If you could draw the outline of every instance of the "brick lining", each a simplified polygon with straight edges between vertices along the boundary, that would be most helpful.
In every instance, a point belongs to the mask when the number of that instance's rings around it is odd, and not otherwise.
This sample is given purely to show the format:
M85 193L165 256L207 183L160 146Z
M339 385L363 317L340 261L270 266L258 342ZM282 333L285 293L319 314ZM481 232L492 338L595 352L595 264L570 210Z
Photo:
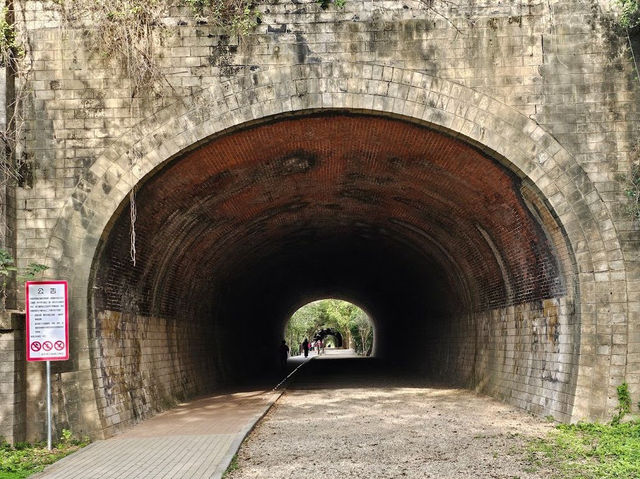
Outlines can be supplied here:
M136 419L149 405L149 390L164 384L167 396L198 393L212 385L198 362L199 357L217 377L252 375L271 362L248 366L236 350L239 343L270 358L268 344L274 343L292 306L323 296L345 297L364 305L374 316L377 330L376 351L380 356L395 357L404 340L397 331L406 331L422 344L429 344L430 353L402 353L437 376L444 374L462 384L481 387L487 378L493 378L488 391L507 397L525 391L513 400L526 409L546 394L544 385L530 392L524 385L529 379L575 365L574 355L558 362L558 356L572 340L569 314L562 314L563 341L545 338L545 351L527 349L506 370L488 358L502 340L488 334L486 350L473 345L488 317L496 321L515 317L508 308L517 304L530 324L550 319L537 313L544 301L565 296L565 282L545 228L528 209L520 192L521 180L482 152L454 138L405 121L367 115L329 112L277 121L225 135L173 161L137 190L137 264L133 268L129 256L129 219L126 207L111 229L96 267L96 335L101 339L99 358L108 357L112 351L123 351L126 357L110 362L98 358L102 373L110 382L102 413L111 426ZM151 357L135 355L145 341L136 328L166 329L165 322L192 331L180 340L190 345L187 352L148 345ZM191 385L178 383L176 371L167 370L163 379L156 376L169 356L180 360ZM566 418L572 402L563 400L540 409ZM526 344L539 340L530 325L523 332L507 334ZM117 339L129 322L135 331L120 347ZM527 360L542 353L546 368L526 366ZM563 394L570 394L571 382L563 377ZM155 358L161 349L167 359Z
M485 309L554 297L564 293L558 267L546 237L524 205L519 192L519 179L478 151L453 138L405 122L357 115L326 114L300 119L284 121L243 131L217 140L173 163L137 193L139 218L136 225L138 264L134 269L128 257L128 218L123 216L112 233L98 284L103 288L102 303L107 310L122 310L122 290L134 285L140 292L136 297L137 307L142 314L175 315L181 307L179 298L196 285L185 279L185 271L194 272L201 279L208 269L221 270L219 264L232 264L238 255L269 254L270 238L284 228L290 236L317 230L349 234L366 227L373 231L396 228L393 223L402 222L426 233L467 271L466 281L475 295L467 309ZM163 271L159 292L156 274L167 257L172 257L171 265ZM420 245L426 257L433 257L432 245ZM489 235L491 244L480 234L479 227Z

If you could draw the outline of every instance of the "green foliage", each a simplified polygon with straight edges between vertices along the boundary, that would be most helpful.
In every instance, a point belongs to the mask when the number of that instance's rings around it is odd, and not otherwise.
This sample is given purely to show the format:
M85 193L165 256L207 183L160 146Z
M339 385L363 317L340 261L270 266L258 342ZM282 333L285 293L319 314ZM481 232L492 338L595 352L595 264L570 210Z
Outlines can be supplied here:
M88 31L91 46L106 59L118 61L131 80L132 88L132 97L137 95L140 91L158 83L161 78L154 56L154 38L156 33L163 30L160 18L169 11L169 0L61 0L57 3L67 24L75 28L82 27L89 21L94 27Z
M238 15L233 18L231 24L232 31L242 36L246 35L255 28L258 22L259 15L253 12L252 7L246 6L243 10L241 15Z
M326 9L331 5L329 4L334 3L337 8L344 8L346 3L346 0L316 0L322 9Z
M624 193L628 200L628 203L625 208L626 214L636 220L640 220L640 163L638 163L638 159L640 159L640 143L631 151L631 159L632 161L631 168L627 176L620 175L616 177L618 181L621 181L624 185Z
M61 440L63 443L68 444L69 444L72 438L72 433L71 431L67 429L63 429L62 431Z
M627 414L631 412L631 398L628 386L626 382L617 387L618 405L616 408L616 413L612 419L611 424L615 425L620 423L621 419Z
M317 318L321 315L318 301L307 305L295 312L287 324L285 333L285 337L292 351L296 351L299 346L305 338L311 339L316 330Z
M229 27L233 33L245 35L251 31L257 24L259 14L254 10L254 0L183 0L192 10L199 20L221 27Z
M307 304L294 313L287 325L285 333L285 338L293 351L297 351L297 349L305 337L311 340L317 331L321 329L331 328L339 331L346 345L351 341L353 347L359 354L366 353L370 349L373 339L373 328L366 313L352 303L335 299L325 299Z
M2 278L0 294L2 307L2 310L4 310L6 305L7 285L8 280L11 273L17 271L17 269L14 265L14 261L9 252L4 249L0 248L0 274Z
M42 264L36 263L30 263L27 267L22 270L20 270L15 266L13 257L11 255L6 249L0 247L0 276L2 276L2 280L0 293L2 298L2 309L5 309L5 304L7 289L7 284L9 277L12 273L17 272L17 277L18 281L23 283L27 281L35 279L36 275L48 269L48 267Z
M12 257L8 251L0 247L0 274L6 279L13 272L17 271L17 269L14 265L14 261Z
M570 425L560 425L546 438L533 441L529 449L529 461L534 468L550 467L558 472L552 477L566 479L630 479L640 477L640 423L636 421L627 423L609 424L581 423Z
M132 87L131 97L135 97L142 92L148 92L166 80L159 66L156 56L155 39L161 38L166 29L162 21L171 7L179 5L189 5L197 21L228 29L232 33L245 35L257 24L258 16L254 9L252 0L54 0L69 25L75 28L80 28L89 21L94 27L88 31L91 46L105 59L118 61L130 79Z
M106 19L112 22L136 22L142 24L148 23L154 20L153 8L157 6L159 0L149 0L145 1L139 0L129 0L125 1L113 2L110 6L108 1L104 3L110 7L105 12Z
M4 66L8 65L12 59L24 54L23 49L17 40L16 30L14 25L8 21L9 9L6 7L0 10L0 64Z
M192 8L193 12L200 15L204 14L204 9L210 5L211 1L209 0L184 0L186 4L190 6Z
M351 320L350 327L351 336L353 341L353 347L358 354L369 355L373 344L373 327L367 315L361 310L357 310Z
M239 469L237 454L235 455L234 455L228 467L222 477L222 479L226 479L231 473Z
M34 280L38 274L48 269L48 266L42 264L36 263L30 263L23 271L18 274L18 281L23 282Z
M75 441L71 439L71 431L65 436L65 430L63 430L63 436L61 442L55 446L53 450L49 451L44 444L17 443L13 446L3 441L0 445L0 479L20 479L25 478L34 473L42 470L45 466L54 462L88 444L89 440L79 441Z
M620 24L624 27L630 29L636 28L640 26L640 0L617 0L617 1L621 8Z

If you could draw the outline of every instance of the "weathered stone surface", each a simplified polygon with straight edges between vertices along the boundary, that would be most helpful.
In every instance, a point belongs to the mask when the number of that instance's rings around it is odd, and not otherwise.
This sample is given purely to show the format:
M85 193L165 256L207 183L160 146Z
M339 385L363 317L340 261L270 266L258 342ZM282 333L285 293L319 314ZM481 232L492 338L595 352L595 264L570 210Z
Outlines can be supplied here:
M169 30L156 54L168 82L156 98L131 95L130 81L95 53L81 30L60 33L60 19L52 3L26 1L19 28L28 31L33 49L32 95L22 147L34 169L31 188L15 188L16 254L22 267L32 261L47 263L50 276L71 280L73 334L72 361L56 365L56 424L100 436L155 412L182 396L203 392L242 369L242 345L247 335L268 353L291 306L320 294L349 293L375 310L380 354L398 355L394 326L409 328L426 351L411 357L426 370L503 398L528 410L568 420L607 417L616 403L615 386L627 380L636 404L640 390L640 287L636 225L624 214L621 175L628 173L640 126L638 87L625 38L616 34L612 14L598 6L560 0L514 4L489 0L457 5L434 2L434 12L418 2L347 0L345 9L323 11L314 0L260 5L262 23L244 39L231 38L175 9L165 21ZM400 278L414 278L418 287L405 294L397 284L356 289L358 276L335 275L320 265L355 255L358 235L366 240L356 265L364 269L387 255L379 270L391 276L396 262ZM30 364L27 394L30 439L42 434L34 420L42 416L40 372ZM137 267L128 259L128 195L135 185L138 191ZM319 274L314 290L286 289L288 275L299 274L294 257ZM340 125L336 144L315 152L328 127L313 125L311 112L331 110L325 121ZM392 293L416 306L401 318L390 319ZM251 332L235 324L272 307ZM315 253L306 230L326 240ZM378 153L393 146L396 161ZM416 155L422 140L433 146Z
M26 360L25 341L25 326L24 315L7 312L3 312L0 316L0 430L0 438L12 441L24 440L26 432L26 383L25 364Z

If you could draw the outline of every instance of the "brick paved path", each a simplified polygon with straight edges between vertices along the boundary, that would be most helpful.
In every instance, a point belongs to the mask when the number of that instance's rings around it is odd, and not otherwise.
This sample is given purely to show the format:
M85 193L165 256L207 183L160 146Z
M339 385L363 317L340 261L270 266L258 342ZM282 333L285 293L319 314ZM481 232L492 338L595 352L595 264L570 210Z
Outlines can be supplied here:
M191 401L156 416L111 439L96 442L48 467L41 473L34 475L31 479L177 479L220 478L225 471L244 438L259 419L263 416L282 393L282 389L276 390L259 390L216 395ZM300 357L289 360L295 368L303 363Z

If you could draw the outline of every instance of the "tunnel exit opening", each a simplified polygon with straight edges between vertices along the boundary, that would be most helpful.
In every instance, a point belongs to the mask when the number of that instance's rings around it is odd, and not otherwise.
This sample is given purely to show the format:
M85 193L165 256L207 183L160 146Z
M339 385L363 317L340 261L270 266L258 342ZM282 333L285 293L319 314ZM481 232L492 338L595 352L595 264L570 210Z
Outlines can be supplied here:
M372 356L374 341L374 324L364 309L350 302L332 298L327 298L308 303L296 310L289 319L285 327L284 336L291 349L293 355L304 354L304 341L307 340L307 349L313 352L322 354L328 348L349 349L362 356Z

